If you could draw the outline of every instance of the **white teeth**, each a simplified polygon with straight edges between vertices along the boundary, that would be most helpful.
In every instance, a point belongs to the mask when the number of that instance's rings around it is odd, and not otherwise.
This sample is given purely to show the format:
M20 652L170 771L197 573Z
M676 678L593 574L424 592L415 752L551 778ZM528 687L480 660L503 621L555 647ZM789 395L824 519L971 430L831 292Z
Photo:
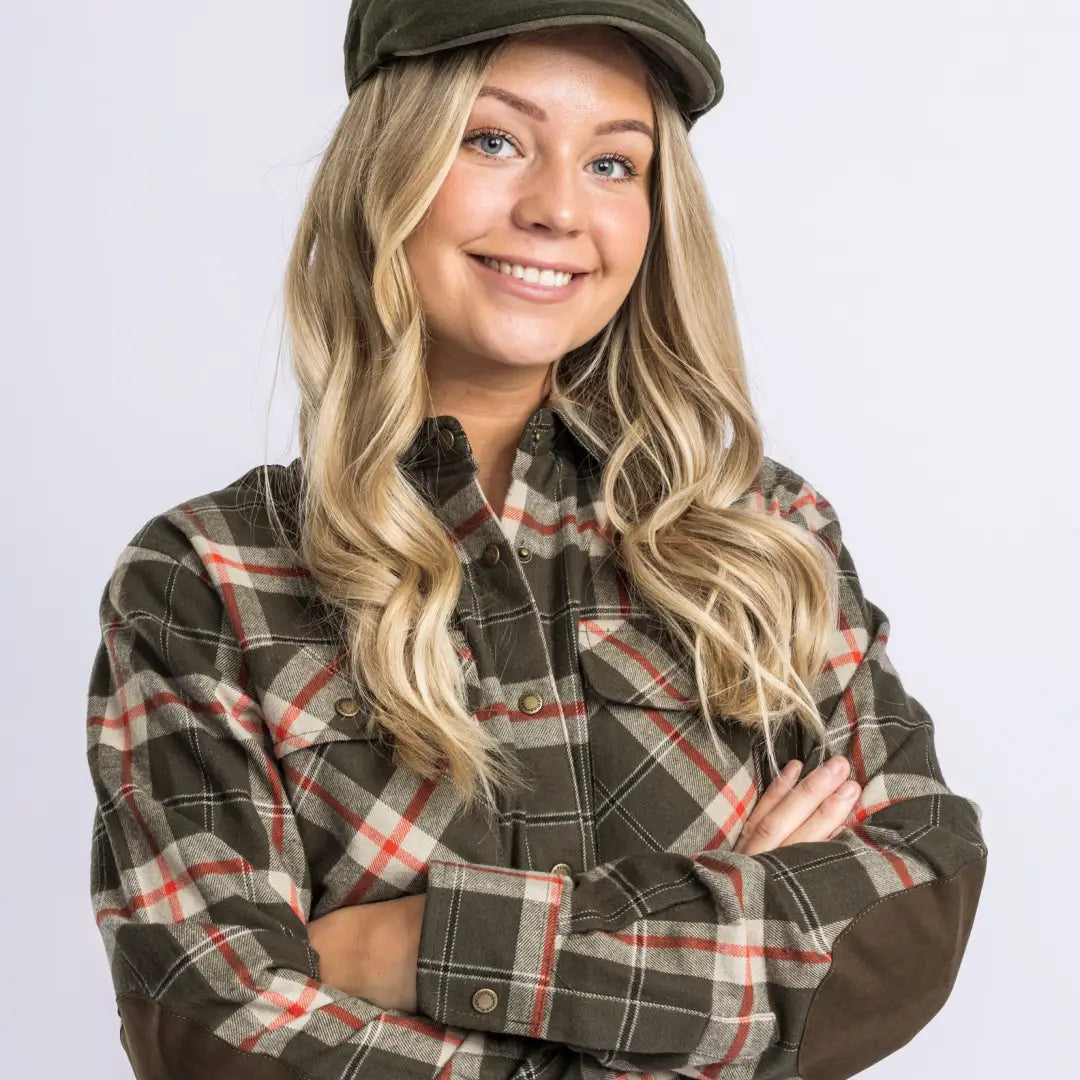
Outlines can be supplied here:
M565 287L573 278L574 274L555 271L549 269L541 270L535 267L525 267L519 264L500 263L490 258L484 257L482 261L491 268L504 274L511 275L528 282L550 287Z

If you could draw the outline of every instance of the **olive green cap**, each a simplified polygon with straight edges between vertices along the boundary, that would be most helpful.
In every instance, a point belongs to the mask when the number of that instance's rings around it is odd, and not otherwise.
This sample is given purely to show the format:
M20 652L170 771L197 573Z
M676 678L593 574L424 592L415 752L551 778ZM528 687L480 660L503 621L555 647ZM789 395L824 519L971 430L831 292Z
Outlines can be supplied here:
M724 87L719 60L706 38L703 26L684 0L352 0L344 45L346 85L348 94L388 58L421 55L522 31L592 23L613 25L637 37L657 55L668 71L689 127L720 100Z

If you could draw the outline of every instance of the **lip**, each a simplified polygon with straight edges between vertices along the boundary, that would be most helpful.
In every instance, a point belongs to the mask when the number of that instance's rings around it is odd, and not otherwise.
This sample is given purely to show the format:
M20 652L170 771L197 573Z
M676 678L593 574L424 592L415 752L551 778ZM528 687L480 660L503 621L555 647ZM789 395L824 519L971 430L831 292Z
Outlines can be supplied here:
M482 252L484 253L468 253L480 258L490 258L501 263L505 262L512 265L533 266L540 270L549 269L556 271L585 275L591 272L575 264L563 263L557 263L529 258L524 258L494 253Z
M589 276L587 273L575 274L570 283L561 287L544 286L538 283L530 283L516 277L494 270L483 262L483 257L478 255L470 255L469 260L490 286L537 303L546 304L555 304L564 302L577 294L583 286Z

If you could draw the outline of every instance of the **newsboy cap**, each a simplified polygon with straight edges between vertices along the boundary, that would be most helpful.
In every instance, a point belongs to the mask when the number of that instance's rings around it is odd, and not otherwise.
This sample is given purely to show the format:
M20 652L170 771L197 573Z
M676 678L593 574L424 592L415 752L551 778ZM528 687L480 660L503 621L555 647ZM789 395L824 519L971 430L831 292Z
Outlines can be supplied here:
M522 31L595 23L617 26L640 40L656 54L669 73L688 127L720 100L724 87L719 59L707 41L702 24L683 0L352 0L344 43L346 83L348 95L388 58L421 55Z

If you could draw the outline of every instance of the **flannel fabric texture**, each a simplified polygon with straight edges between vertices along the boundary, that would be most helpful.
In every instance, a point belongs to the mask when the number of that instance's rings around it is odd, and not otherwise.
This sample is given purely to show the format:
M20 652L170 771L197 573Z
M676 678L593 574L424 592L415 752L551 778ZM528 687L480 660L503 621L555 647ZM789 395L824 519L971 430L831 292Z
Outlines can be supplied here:
M832 505L796 472L767 456L743 500L809 529L839 563L842 605L829 659L812 688L829 736L823 755L845 754L863 791L844 828L832 841L793 844L754 856L734 852L741 828L772 777L760 735L721 720L719 757L695 707L691 667L615 568L598 478L603 461L559 411L543 404L523 427L502 516L486 502L463 428L454 416L427 417L402 465L455 541L466 579L452 626L475 718L513 748L533 783L501 804L496 828L459 810L444 776L433 782L393 763L386 743L365 734L356 691L341 671L341 649L304 569L274 537L260 488L260 468L151 518L121 552L100 600L101 639L89 681L86 753L97 799L91 843L91 899L115 986L121 1041L138 1078L534 1080L701 1077L831 1080L852 1075L906 1044L950 995L972 925L987 860L979 805L948 787L936 756L932 718L904 688L887 654L888 617L864 595ZM418 1014L383 1009L322 981L305 924L342 906L377 901L427 891L417 978ZM816 768L823 749L794 732L777 752ZM298 460L268 466L280 504L299 475Z

